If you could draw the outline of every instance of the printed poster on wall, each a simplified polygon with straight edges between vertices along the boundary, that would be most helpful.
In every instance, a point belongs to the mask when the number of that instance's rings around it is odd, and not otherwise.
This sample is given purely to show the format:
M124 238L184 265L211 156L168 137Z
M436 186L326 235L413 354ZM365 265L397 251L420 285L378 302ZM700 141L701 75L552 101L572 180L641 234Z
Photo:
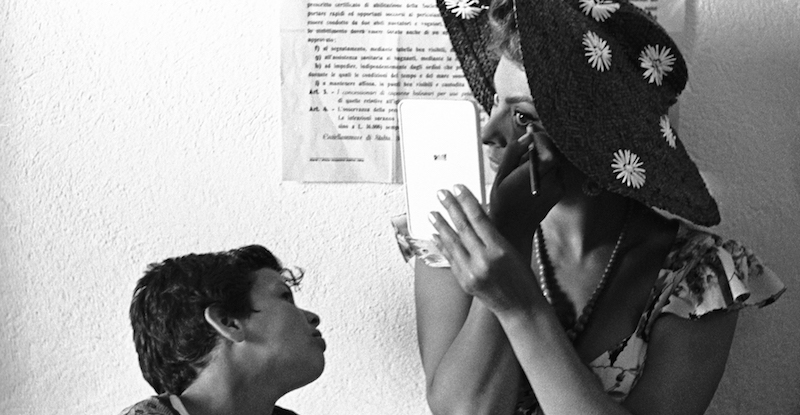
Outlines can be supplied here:
M444 98L457 99L471 96L448 39L435 2L415 0L397 1L283 1L281 10L282 72L283 179L295 181L351 182L400 182L396 104L402 98Z
M683 32L686 12L685 10L686 0L631 0L631 3L653 14L656 19L665 29L671 36Z
M281 67L283 180L309 182L364 182L399 183L401 178L396 105L403 98L463 99L472 97L451 46L434 0L340 1L310 0L305 1L281 0ZM633 3L653 13L671 34L682 31L685 12L685 0L634 0Z

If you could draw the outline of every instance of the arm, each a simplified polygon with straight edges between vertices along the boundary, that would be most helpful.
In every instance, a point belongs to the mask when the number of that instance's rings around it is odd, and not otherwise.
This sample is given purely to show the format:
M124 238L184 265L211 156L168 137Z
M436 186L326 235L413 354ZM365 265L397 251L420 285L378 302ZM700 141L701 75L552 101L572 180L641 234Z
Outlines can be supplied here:
M709 405L723 373L732 341L737 319L737 312L709 315L695 322L670 315L660 317L653 329L646 365L642 376L624 403L619 405L607 396L592 373L580 360L556 320L533 307L529 313L500 313L498 317L546 414L617 414L680 415L703 414Z
M481 302L464 292L450 269L432 269L418 262L416 270L416 294L418 334L423 365L426 374L428 402L434 413L474 413L511 414L515 406L521 373L512 349L495 315ZM554 152L549 141L529 129L528 133L515 142L508 144L492 192L492 209L496 223L511 240L520 256L529 265L533 233L537 225L563 193L558 177ZM538 196L535 204L531 195L529 176L528 147L534 141L540 150L535 153L544 180L542 187L546 196Z
M498 318L507 334L512 346L544 412L549 415L568 414L630 414L605 394L599 382L592 372L582 362L569 341L554 313L543 304L537 304L527 309L510 309L498 313Z
M594 375L582 362L567 338L551 307L547 303L530 275L531 271L511 246L492 225L468 190L456 197L449 194L443 202L456 227L455 231L439 216L434 216L434 224L440 235L438 241L464 291L473 295L496 315L524 372L535 392L542 408L547 415L570 414L702 414L714 393L725 365L736 321L736 314L712 315L705 321L686 321L667 315L658 320L652 334L647 364L642 378L623 406L618 404L607 395Z
M520 371L510 346L495 316L484 306L463 291L449 269L428 267L418 260L415 270L415 288L419 345L426 378L428 404L434 414L512 414L516 401Z
M646 367L640 379L624 403L625 407L635 414L703 414L710 403L724 371L734 334L739 312L730 312L709 314L696 321L688 320L667 314L659 318L653 327L651 335Z
M680 415L703 414L710 403L724 370L736 326L737 312L709 315L695 322L670 315L662 316L653 328L646 365L642 376L624 403L620 406L606 395L594 375L580 360L556 320L532 307L529 313L500 313L498 317L540 402L546 414L617 414Z

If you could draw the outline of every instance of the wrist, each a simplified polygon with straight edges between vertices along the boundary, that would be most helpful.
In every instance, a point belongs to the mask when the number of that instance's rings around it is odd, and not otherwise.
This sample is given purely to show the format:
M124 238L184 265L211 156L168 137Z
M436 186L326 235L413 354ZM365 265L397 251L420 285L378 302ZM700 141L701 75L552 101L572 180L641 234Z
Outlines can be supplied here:
M548 313L552 311L549 305L546 301L543 296L540 295L524 307L512 307L500 310L494 310L493 312L500 323L505 327L514 327L522 324L527 325L535 321L540 319Z
M533 305L523 310L506 310L496 314L497 319L504 332L512 345L524 343L540 351L560 349L571 343L551 307L543 299L544 305Z

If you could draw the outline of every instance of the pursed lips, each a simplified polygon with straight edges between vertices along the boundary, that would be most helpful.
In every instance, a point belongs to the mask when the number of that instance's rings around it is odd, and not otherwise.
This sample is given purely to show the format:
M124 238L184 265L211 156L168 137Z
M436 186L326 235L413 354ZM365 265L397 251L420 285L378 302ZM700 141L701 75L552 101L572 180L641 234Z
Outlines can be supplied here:
M321 332L318 330L314 330L314 332L312 332L312 337L319 341L321 344L323 351L327 349L327 345L325 341L322 336Z

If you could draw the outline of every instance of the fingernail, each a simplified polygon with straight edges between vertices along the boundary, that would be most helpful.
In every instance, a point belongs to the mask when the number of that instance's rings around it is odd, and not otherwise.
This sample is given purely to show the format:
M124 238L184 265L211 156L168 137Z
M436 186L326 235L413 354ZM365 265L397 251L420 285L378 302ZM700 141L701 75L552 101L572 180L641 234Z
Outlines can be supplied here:
M446 193L444 190L441 190L437 191L437 197L440 201L444 201L446 198Z
M522 143L534 135L534 127L531 123L526 126L526 134L524 134L518 138L517 143Z
M462 194L462 190L461 185L455 185L453 188L453 193L455 196L459 196Z
M437 221L436 217L433 212L429 212L428 216L428 220L433 224L435 224Z

